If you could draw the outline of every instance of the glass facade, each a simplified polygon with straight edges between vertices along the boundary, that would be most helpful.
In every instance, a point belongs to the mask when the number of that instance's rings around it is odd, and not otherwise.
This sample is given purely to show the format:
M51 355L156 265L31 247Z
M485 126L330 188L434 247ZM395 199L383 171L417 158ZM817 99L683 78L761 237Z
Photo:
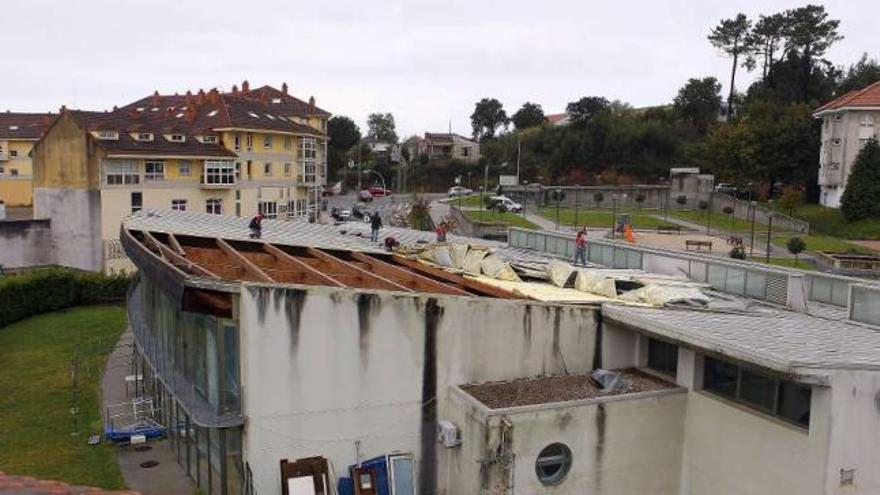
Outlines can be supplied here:
M178 461L197 486L201 494L238 495L246 492L242 450L242 427L240 397L238 329L236 320L184 311L157 287L142 276L129 300L129 316L136 339L138 351L137 363L144 377L144 394L151 396L160 409L159 418L167 429L169 443Z

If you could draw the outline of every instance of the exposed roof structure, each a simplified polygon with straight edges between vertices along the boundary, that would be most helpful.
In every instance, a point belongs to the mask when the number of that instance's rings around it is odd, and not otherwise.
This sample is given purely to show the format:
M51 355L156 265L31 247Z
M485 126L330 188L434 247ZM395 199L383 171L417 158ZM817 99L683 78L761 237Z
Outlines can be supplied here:
M715 351L733 358L755 363L785 373L807 372L811 369L835 368L840 369L880 369L880 333L874 328L850 320L811 315L763 305L756 305L746 310L708 310L651 308L605 304L602 309L604 318L627 326L640 328L668 339Z
M851 91L837 98L814 110L814 114L820 114L826 112L853 108L851 109L869 108L880 109L880 80L862 89Z
M9 139L36 140L40 139L57 117L57 114L47 113L28 113L8 112L0 112L0 139Z

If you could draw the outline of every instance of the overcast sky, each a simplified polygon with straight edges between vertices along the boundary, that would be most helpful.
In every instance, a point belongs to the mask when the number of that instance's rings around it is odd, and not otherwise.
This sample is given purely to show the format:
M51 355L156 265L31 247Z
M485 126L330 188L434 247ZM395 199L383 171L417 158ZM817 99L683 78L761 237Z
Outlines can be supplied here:
M751 17L807 3L781 0L569 1L352 1L346 0L302 1L78 0L74 1L2 0L3 23L0 29L0 109L18 111L56 111L62 104L81 109L104 109L130 102L155 91L169 93L215 87L227 89L247 78L253 86L288 83L292 93L305 99L314 94L318 105L335 114L349 115L365 130L368 112L393 112L400 135L447 130L450 120L454 131L468 135L474 103L483 97L497 97L511 115L524 101L538 102L546 113L562 112L567 102L588 95L599 95L641 106L668 103L688 77L715 75L727 86L730 62L710 47L705 35L719 20L743 11ZM879 2L875 0L837 0L824 3L833 18L840 19L843 39L826 55L838 65L854 63L864 51L880 57ZM745 88L751 77L743 71L737 87Z

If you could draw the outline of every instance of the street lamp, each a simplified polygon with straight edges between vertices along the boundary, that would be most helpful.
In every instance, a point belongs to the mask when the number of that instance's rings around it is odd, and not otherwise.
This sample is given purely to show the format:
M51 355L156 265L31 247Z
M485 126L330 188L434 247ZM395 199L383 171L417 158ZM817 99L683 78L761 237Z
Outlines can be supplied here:
M751 224L750 243L750 257L754 255L755 230L755 222L757 201L750 201Z

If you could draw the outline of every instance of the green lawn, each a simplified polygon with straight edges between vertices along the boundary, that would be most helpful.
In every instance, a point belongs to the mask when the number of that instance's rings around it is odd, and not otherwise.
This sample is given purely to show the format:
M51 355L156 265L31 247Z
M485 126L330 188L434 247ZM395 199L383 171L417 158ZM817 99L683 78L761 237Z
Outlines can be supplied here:
M811 225L811 232L847 239L874 240L880 239L880 219L869 219L851 223L847 223L838 209L828 208L818 205L810 204L800 206L792 211L791 216L808 221ZM788 210L782 213L789 214Z
M739 219L722 213L711 213L711 228L733 232L750 232L752 227L751 222L743 219ZM677 210L670 208L668 214L669 216L685 220L705 226L707 222L707 212L698 210ZM767 225L756 221L755 228L757 232L766 232ZM784 232L787 230L774 227L774 232Z
M806 270L816 271L818 269L811 263L800 258L796 263L794 258L771 257L769 264L772 265L791 268L796 268ZM761 257L750 258L750 261L762 263L766 263L766 258Z
M518 214L509 212L501 213L485 210L480 211L466 210L465 213L469 219L477 221L498 222L506 222L512 226L533 229L539 229L536 225L522 217L522 214Z
M87 441L90 434L101 434L100 382L107 356L124 328L126 319L123 307L92 306L71 309L37 316L0 328L0 446L0 470L10 474L24 475L81 485L115 489L125 488L115 457L115 447L104 443L97 446L88 446ZM72 435L73 425L70 409L71 362L76 354L81 357L77 403L80 413L78 420L79 435Z
M810 235L799 237L805 242L807 251L845 252L872 254L874 252L868 248L847 242L839 238L826 235ZM792 236L774 236L773 240L774 244L784 247L788 241Z
M589 227L611 228L614 221L614 212L610 209L577 209L577 225L585 225ZM654 217L647 213L636 210L618 210L617 216L625 214L630 215L634 229L654 229L660 225L665 225L669 223ZM559 222L563 225L575 225L575 208L559 208ZM551 221L555 222L557 217L557 208L552 207L544 207L539 209L539 214Z
M459 202L462 207L480 207L480 200L481 196L479 194L475 194L458 198L450 199L448 204L459 206ZM489 197L489 194L484 194L483 197Z

